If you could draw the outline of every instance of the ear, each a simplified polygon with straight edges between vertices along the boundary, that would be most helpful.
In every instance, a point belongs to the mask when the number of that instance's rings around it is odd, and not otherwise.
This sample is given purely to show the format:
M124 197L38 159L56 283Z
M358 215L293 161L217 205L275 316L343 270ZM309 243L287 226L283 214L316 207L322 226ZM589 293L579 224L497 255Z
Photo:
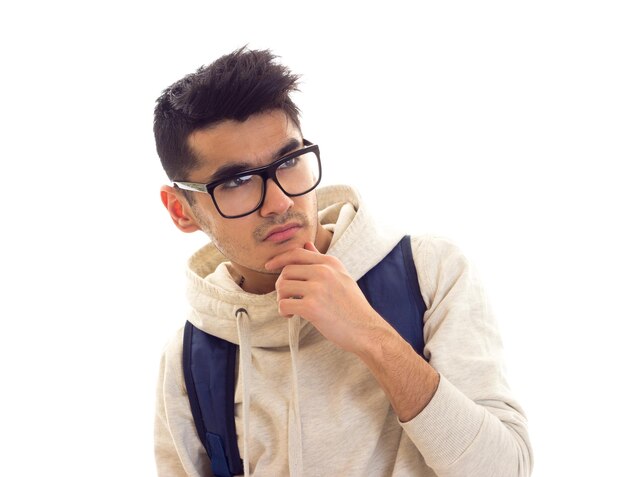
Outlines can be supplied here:
M191 207L180 191L170 186L163 185L160 190L161 201L169 213L176 227L183 232L188 233L194 232L200 229L191 211Z

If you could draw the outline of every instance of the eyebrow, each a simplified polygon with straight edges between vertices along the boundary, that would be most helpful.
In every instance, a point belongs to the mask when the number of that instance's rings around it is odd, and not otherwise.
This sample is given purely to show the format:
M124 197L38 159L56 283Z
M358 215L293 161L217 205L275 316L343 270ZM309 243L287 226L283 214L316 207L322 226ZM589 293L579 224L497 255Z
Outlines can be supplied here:
M257 168L258 167L248 162L242 162L229 163L218 168L206 183L208 184L220 180L224 179L245 171L248 170ZM301 139L291 138L273 155L271 163L272 162L276 161L290 152L303 147Z

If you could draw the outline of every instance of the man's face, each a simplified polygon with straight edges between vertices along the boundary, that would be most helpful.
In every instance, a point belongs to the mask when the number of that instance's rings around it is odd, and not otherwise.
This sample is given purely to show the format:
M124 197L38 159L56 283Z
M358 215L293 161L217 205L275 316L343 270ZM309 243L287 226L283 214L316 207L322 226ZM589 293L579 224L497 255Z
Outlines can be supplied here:
M246 269L266 273L264 264L278 254L294 248L302 248L307 241L315 242L318 224L316 197L314 191L300 197L287 197L271 179L266 182L266 196L261 208L249 215L234 219L228 219L221 216L208 194L194 193L195 202L192 209L195 222L210 237L217 248L235 264ZM282 110L273 111L252 116L244 122L226 121L210 128L193 132L188 139L188 143L200 163L187 179L191 182L210 183L217 171L229 165L244 165L246 170L269 164L288 153L303 147L302 134Z

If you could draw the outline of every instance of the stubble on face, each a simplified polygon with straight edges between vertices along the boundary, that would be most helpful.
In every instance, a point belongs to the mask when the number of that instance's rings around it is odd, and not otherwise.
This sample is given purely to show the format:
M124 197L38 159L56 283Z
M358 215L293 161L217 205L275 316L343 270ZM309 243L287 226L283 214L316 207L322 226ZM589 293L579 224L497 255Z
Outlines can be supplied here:
M301 212L288 210L282 217L273 217L265 219L266 221L253 230L253 237L258 244L262 243L272 228L289 223L299 224L301 227L305 229L309 227L309 220L307 216Z
M234 242L232 236L226 241L221 240L222 235L213 221L203 209L196 202L191 207L197 222L202 231L210 238L213 244L227 259L236 264L260 273L269 273L264 267L264 263L253 263L258 256L253 249L249 248L248 237L241 237L240 242ZM263 218L263 222L255 227L251 234L255 246L262 246L268 234L272 228L289 223L297 224L304 230L312 230L310 241L315 241L317 234L317 222L311 228L312 218L300 211L290 209L280 216L274 216ZM242 234L248 233L246 227L241 227ZM316 212L316 203L314 199L313 208ZM233 222L239 219L225 219ZM266 260L272 258L267 256Z
M317 198L314 192L287 200L275 189L273 194L266 196L264 205L259 210L241 218L227 219L221 216L208 196L201 196L191 207L196 223L209 237L213 244L241 275L246 275L247 284L257 278L263 280L269 272L263 266L276 255L297 247L303 247L307 241L315 242L320 231L317 213ZM190 139L190 147L202 160L202 172L197 172L198 182L206 181L221 167L242 161L251 168L265 165L276 159L282 149L291 148L294 142L301 144L302 138L300 131L281 110L276 110L252 116L243 122L227 121L212 128L198 131ZM281 243L265 240L272 229L291 223L301 227L296 236ZM263 276L256 276L247 272L254 272Z

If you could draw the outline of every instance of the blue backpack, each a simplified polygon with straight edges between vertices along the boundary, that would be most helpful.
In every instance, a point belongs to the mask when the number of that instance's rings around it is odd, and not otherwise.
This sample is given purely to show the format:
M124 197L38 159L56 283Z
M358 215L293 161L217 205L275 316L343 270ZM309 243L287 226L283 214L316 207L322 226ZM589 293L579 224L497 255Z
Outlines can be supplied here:
M229 477L243 473L243 466L237 443L234 413L235 365L238 346L206 333L187 322L185 326L183 345L183 371L192 413L198 435L208 453L215 477ZM423 317L426 307L421 294L413 258L409 236L405 236L384 259L362 277L357 283L373 308L390 323L407 342L423 357Z

